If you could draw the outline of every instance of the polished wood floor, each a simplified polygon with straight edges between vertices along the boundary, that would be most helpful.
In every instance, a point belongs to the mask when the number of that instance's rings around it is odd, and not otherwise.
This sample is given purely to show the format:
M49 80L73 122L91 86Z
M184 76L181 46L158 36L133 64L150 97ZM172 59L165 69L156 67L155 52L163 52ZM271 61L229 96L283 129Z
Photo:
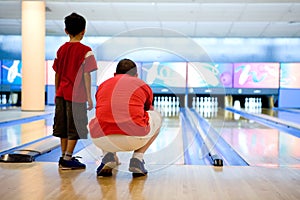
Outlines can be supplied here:
M1 179L0 186L0 199L28 199L32 200L37 199L62 199L66 200L85 199L105 199L109 200L120 199L147 199L151 200L156 199L162 200L177 199L222 199L226 200L239 199L294 199L296 200L300 198L300 170L295 168L275 168L253 167L227 167L219 168L210 166L182 165L168 165L160 166L160 170L157 170L151 173L146 177L132 178L131 174L123 170L115 171L113 177L99 178L95 177L95 171L96 165L89 164L86 170L72 171L59 171L56 163L51 162L48 163L12 164L4 163L0 164L0 175ZM148 166L148 168L157 168L157 166Z
M10 200L21 199L29 200L52 199L81 199L105 199L109 200L120 199L154 200L193 199L229 199L300 199L300 163L299 138L267 128L257 124L243 121L226 121L222 129L222 137L241 155L249 162L252 166L228 166L218 167L199 165L184 165L184 147L182 141L182 132L179 117L166 117L160 135L145 155L146 167L149 171L148 176L135 178L128 171L128 166L131 153L127 152L118 153L121 163L115 171L112 177L100 178L96 176L96 171L103 153L91 143L87 142L85 148L75 155L83 156L82 160L88 167L84 170L59 171L57 162L9 163L0 163L0 199ZM44 136L49 134L50 125L41 126L31 122L24 126L28 128L14 126L1 128L1 138L10 142L5 148L24 143L17 140L23 137L35 139L38 133ZM208 120L218 129L218 118ZM14 138L18 142L12 142ZM5 145L5 140L1 144Z

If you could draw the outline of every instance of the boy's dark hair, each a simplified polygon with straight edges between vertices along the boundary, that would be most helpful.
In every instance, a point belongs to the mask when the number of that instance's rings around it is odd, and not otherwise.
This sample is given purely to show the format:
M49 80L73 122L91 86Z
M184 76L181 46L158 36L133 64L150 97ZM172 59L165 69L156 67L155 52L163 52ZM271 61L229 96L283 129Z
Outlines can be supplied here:
M85 30L86 22L86 20L81 15L77 15L79 14L73 12L73 13L65 17L64 21L65 25L65 28L68 33L69 34L73 36L74 36Z
M118 64L117 63L116 74L128 74L132 76L135 76L137 73L137 69L136 65L132 60L128 59L125 58L125 59L120 60Z

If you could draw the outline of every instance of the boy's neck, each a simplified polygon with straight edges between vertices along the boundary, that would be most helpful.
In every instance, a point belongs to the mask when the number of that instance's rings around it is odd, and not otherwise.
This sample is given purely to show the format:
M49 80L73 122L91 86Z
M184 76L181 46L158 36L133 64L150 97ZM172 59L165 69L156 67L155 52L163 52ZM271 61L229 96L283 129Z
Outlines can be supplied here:
M80 35L72 36L68 35L70 36L70 41L68 42L80 42L82 38L82 36Z

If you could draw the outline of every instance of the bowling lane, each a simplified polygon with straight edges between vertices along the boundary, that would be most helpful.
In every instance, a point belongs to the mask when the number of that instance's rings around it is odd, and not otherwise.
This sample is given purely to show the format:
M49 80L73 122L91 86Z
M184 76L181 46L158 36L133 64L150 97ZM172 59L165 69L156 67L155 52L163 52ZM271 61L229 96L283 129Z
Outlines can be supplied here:
M20 107L5 107L5 109L2 108L0 118L0 124L1 126L13 121L17 121L17 123L21 124L23 119L23 123L26 122L26 119L31 118L35 118L37 119L38 117L43 118L45 118L50 115L54 113L54 107L52 106L50 106L45 108L45 111L37 111L35 112L23 111L22 112Z
M0 121L0 152L2 152L31 142L42 138L52 134L52 128L53 118L50 116L53 112L53 107L47 107L44 112L22 112L19 107L8 107L4 110L1 110Z
M27 123L25 123L9 126L0 127L0 152L2 152L31 142L42 138L52 134L52 121L54 120L49 121L48 119L43 119L45 120L40 120L34 121Z
M287 166L300 167L300 139L292 135L280 131L276 129L270 128L254 121L246 119L231 112L219 109L215 117L207 118L206 119L210 124L226 141L229 145L252 166L270 166L274 167L283 166Z

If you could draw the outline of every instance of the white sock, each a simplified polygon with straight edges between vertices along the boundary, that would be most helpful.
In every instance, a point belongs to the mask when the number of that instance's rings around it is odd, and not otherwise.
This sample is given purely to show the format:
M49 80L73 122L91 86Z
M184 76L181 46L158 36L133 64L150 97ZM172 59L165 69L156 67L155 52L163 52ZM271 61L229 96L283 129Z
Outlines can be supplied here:
M68 152L66 152L63 158L65 160L71 160L72 158L72 153Z
M135 158L140 159L138 160L143 161L144 153L138 153L134 152L132 157Z

